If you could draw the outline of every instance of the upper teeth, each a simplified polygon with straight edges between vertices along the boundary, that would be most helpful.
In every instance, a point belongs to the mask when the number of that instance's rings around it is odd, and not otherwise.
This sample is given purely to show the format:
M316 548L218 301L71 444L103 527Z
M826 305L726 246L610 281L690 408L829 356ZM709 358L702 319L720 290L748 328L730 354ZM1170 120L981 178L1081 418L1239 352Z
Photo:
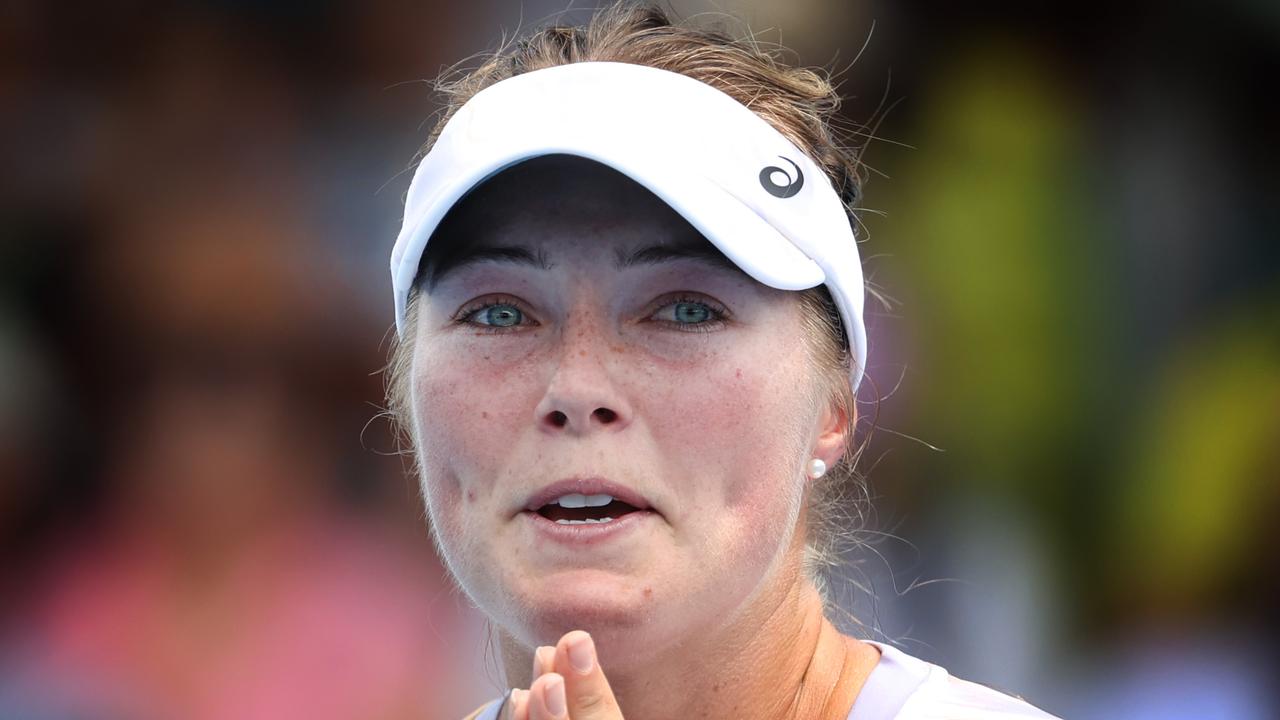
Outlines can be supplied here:
M574 493L562 496L553 502L565 508L602 507L612 502L614 498L608 494L592 495L586 495Z

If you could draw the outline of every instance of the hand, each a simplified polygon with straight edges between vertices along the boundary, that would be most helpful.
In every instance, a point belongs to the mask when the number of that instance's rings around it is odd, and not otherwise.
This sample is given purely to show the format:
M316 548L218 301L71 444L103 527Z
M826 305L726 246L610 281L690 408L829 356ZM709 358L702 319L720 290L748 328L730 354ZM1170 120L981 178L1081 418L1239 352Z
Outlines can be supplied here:
M512 720L623 720L622 714L606 678L598 662L592 637L584 631L577 630L564 634L555 647L543 646L535 649L531 687L527 690L514 689L508 704L511 711L506 715Z

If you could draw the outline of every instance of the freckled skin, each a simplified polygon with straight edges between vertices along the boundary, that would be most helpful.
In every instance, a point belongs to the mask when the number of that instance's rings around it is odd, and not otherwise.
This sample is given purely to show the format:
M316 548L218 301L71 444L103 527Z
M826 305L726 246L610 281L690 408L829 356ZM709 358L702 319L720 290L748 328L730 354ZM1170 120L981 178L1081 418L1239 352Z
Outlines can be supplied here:
M553 643L569 629L584 629L596 636L603 665L616 671L652 660L684 640L758 610L765 598L796 578L801 546L795 534L804 486L803 463L814 456L824 414L805 401L816 381L804 344L797 297L694 259L616 270L614 252L697 234L683 219L638 185L601 166L574 159L543 158L507 169L459 203L431 242L478 241L535 246L547 257L550 269L503 263L480 263L451 272L430 292L421 294L412 371L413 418L427 508L448 566L470 597L513 638L527 646ZM540 540L519 511L533 492L563 477L604 476L641 493L661 514L628 538L574 553ZM733 317L707 332L690 332L654 320L662 297L686 292L727 306ZM517 299L527 324L499 334L456 319L475 300L496 295ZM593 412L602 407L614 412L608 424ZM568 417L562 427L550 422L552 412Z

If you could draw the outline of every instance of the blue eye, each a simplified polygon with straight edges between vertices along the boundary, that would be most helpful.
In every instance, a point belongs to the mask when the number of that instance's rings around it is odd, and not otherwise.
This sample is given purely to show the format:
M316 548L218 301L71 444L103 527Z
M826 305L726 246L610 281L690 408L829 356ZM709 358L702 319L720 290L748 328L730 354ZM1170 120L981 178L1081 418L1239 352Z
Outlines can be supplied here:
M651 318L671 325L678 329L689 331L704 331L718 328L728 315L727 311L712 303L690 298L677 298L660 307Z
M711 309L705 305L700 303L684 302L674 303L674 316L676 322L685 323L697 323L704 322L712 317Z
M519 325L523 319L523 313L514 305L503 303L497 303L481 308L473 313L470 317L480 324L497 327L511 327Z

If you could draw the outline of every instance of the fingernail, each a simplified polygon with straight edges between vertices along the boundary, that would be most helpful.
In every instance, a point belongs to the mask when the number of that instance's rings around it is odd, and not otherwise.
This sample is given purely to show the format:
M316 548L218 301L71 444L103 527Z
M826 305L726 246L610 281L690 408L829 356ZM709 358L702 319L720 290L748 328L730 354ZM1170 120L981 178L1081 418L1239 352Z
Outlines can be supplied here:
M575 671L583 675L589 674L593 668L595 654L593 642L590 636L584 633L573 640L568 647L569 660Z
M558 676L554 676L545 684L545 699L547 710L551 713L553 717L561 717L566 713L567 707L567 703L565 695L565 687L562 679Z
M539 673L551 672L554 668L554 658L555 648L550 646L539 646L535 652L536 665L539 669Z

